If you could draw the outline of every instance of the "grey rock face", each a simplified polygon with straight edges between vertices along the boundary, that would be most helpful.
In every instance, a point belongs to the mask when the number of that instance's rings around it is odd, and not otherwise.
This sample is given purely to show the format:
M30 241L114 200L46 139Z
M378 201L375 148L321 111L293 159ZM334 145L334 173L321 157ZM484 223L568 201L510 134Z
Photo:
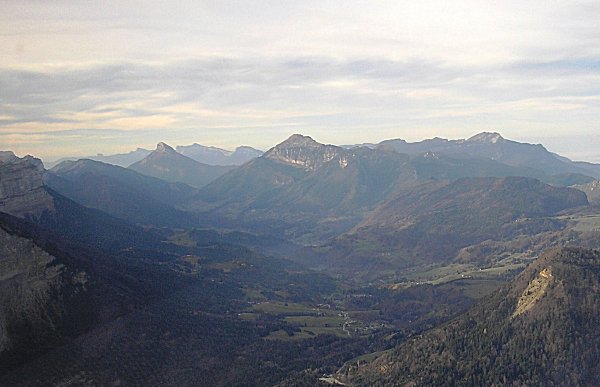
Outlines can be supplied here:
M345 150L343 148L331 145L325 145L314 141L311 137L294 134L285 141L268 151L264 157L281 163L294 165L302 168L308 171L313 171L319 168L326 163L344 154Z
M11 157L6 154L0 158L0 211L22 218L29 216L38 217L45 211L53 211L53 200L46 190L43 183L43 176L45 172L42 162L40 160L30 156L19 158L15 156Z
M53 297L61 286L61 274L64 270L64 265L51 265L56 259L36 245L31 240L14 235L0 228L0 354L14 346L19 338L9 332L10 327L24 323L35 326L43 330L52 330L55 322L47 313L48 309L48 304L53 303Z
M572 187L582 191L586 194L588 199L590 203L600 203L600 180L597 180L586 184L578 185Z

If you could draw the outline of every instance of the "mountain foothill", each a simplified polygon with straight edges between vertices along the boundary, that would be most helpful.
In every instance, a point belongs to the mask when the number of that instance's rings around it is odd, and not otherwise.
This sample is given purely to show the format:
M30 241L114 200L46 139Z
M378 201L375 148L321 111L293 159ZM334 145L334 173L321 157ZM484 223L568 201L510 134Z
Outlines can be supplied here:
M265 152L244 146L232 151L197 144L173 147L162 142L152 151L139 148L127 154L62 159L47 170L35 156L20 157L5 149L0 154L0 385L134 384L157 385L373 385L593 385L598 379L600 263L600 164L573 161L548 151L544 146L507 140L497 133L483 133L461 140L432 139L411 143L396 138L376 144L336 146L297 133Z

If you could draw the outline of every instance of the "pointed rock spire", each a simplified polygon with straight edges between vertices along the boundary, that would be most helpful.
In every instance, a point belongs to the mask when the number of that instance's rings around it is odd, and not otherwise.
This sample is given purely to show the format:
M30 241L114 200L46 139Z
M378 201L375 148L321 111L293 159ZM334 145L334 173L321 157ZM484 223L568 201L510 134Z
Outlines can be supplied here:
M176 152L172 147L163 142L160 142L157 144L156 151L161 152Z
M469 138L467 141L474 142L478 142L485 143L483 142L492 143L496 143L499 141L504 140L504 139L499 133L495 132L483 132L478 134L477 134Z

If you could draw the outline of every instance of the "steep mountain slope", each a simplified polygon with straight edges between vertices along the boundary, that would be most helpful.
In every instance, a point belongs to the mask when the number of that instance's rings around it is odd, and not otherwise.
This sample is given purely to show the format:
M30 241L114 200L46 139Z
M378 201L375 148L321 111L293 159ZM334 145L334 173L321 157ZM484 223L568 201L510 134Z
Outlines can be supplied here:
M587 204L586 198L574 189L555 187L543 183L538 180L524 177L507 177L503 178L466 178L453 181L449 183L439 183L442 187L438 189L431 190L424 194L419 191L410 190L401 192L387 202L359 227L374 225L389 226L399 222L401 218L412 217L434 213L447 216L451 213L472 210L484 218L493 220L499 216L507 218L547 216L571 207ZM409 195L418 192L419 200ZM487 212L497 214L496 216L485 216ZM433 183L429 186L435 188L437 184Z
M0 162L8 162L13 161L18 158L17 157L12 151L0 151Z
M502 177L519 176L536 178L557 186L562 186L591 181L591 177L579 174L582 170L569 160L552 154L540 145L525 144L506 140L496 133L482 133L467 140L450 141L438 138L410 144L400 140L385 141L374 147L353 147L345 148L318 143L309 137L296 134L268 151L264 155L225 175L203 188L195 201L194 208L201 212L208 225L249 228L292 238L301 243L312 243L344 233L363 219L367 212L383 202L396 192L407 193L401 189L425 184L422 189L426 190L436 183L430 180L452 181L467 177ZM409 194L412 201L419 201L419 194Z
M64 261L52 255L35 243L31 236L19 231L18 221L5 214L0 215L0 368L17 364L24 359L39 352L41 347L47 347L61 343L68 331L79 332L88 325L91 317L89 308L84 305L88 300L87 290L89 278L87 274L76 267L65 266ZM73 324L72 317L78 313L78 323Z
M514 176L537 177L540 175L539 171L530 168L510 166L491 159L479 157L450 157L440 153L428 151L422 154L411 157L411 163L415 168L419 177L425 179L429 178L436 179L452 180L467 177L497 177Z
M597 180L586 184L582 184L573 186L573 187L582 191L586 193L588 200L592 203L600 203L600 181Z
M576 249L557 249L544 254L514 280L456 320L407 341L392 352L357 370L355 365L345 369L350 371L352 385L386 386L395 385L540 385L554 386L575 385L596 385L600 375L597 367L600 339L600 252Z
M318 239L334 235L353 226L361 217L363 212L373 207L386 197L399 184L407 184L415 180L415 171L408 163L408 157L389 151L356 148L348 150L336 146L321 144L306 136L295 135L266 152L263 156L252 161L222 177L201 190L198 196L197 208L212 216L253 227L264 228L300 239L310 234Z
M336 285L326 276L308 272L298 265L256 254L242 248L212 242L202 246L181 247L165 243L163 249L173 254L170 260L159 261L147 252L128 251L105 255L90 255L86 249L65 240L47 239L48 235L41 235L41 240L33 242L49 250L48 245L56 244L78 254L54 260L51 264L62 264L67 268L78 267L77 275L85 280L85 291L81 311L77 311L66 321L79 322L86 316L84 307L91 310L91 323L83 330L67 330L68 335L60 337L57 330L62 328L62 321L54 318L55 327L45 337L40 330L23 330L35 338L57 340L33 347L35 353L26 352L17 360L12 352L0 353L0 385L80 384L107 385L117 384L172 385L272 385L292 370L297 370L314 357L314 353L303 348L328 342L343 344L345 340L331 336L312 340L315 344L296 345L291 342L263 340L269 333L292 328L279 319L252 309L251 299L268 297L282 306L296 302L322 302L321 294L332 292ZM0 293L0 303L7 299L10 305L28 305L21 293ZM31 260L30 245L24 246L22 256L15 256L15 244L8 247L13 260ZM26 315L26 321L35 323L39 320L26 307L7 314ZM38 282L45 279L41 274L49 258L39 263L31 263ZM62 293L54 292L50 297L64 309ZM307 359L297 363L287 360L297 355L299 348ZM49 306L43 304L37 309L43 317L49 315ZM9 289L24 276L19 274L20 278L10 277ZM4 284L4 272L0 272L0 287ZM105 311L101 306L112 306L115 310ZM257 361L256 353L261 353L261 361ZM242 314L256 317L247 320ZM50 254L57 256L57 248L53 250ZM0 270L4 260L0 254ZM0 309L1 318L6 310Z
M126 251L94 248L80 243L63 232L57 233L21 219L0 212L0 343L0 374L65 343L95 327L133 310L141 305L185 286L185 281L163 265L156 265L153 260L164 259L168 254L157 251L143 250L138 246ZM97 229L95 238L103 239L102 229Z
M414 180L414 171L408 164L408 158L395 152L377 151L366 148L356 148L349 150L330 145L322 145L307 137L296 135L264 154L266 158L283 164L294 165L309 173L296 183L282 187L280 191L270 199L270 203L282 205L288 202L298 206L321 211L339 211L343 212L371 206L380 202L396 185L401 180L402 182Z
M214 147L208 147L196 143L186 146L177 146L176 151L181 154L201 163L212 165L241 165L257 157L261 156L263 152L248 146L242 146L235 148L234 152Z
M186 245L171 243L161 234L133 226L98 211L82 207L43 185L39 159L4 157L1 165L3 193L12 194L3 197L5 208L13 209L20 219L0 212L0 385L51 383L43 375L59 378L56 383L67 383L80 375L79 370L68 373L78 366L91 373L104 369L95 375L104 385L114 377L116 370L129 382L142 380L136 373L139 366L156 381L155 367L139 361L163 353L172 343L171 339L163 340L165 322L182 342L194 342L197 346L186 352L199 366L194 375L206 375L205 363L221 357L229 362L243 344L261 345L261 336L282 328L281 322L251 323L234 316L248 306L243 289L261 289L267 294L293 301L310 299L335 287L330 279L318 274L308 273L299 265L255 254L245 249L216 242L207 235L206 242ZM39 205L21 208L10 201L34 197L30 192L40 192L50 205L41 211L29 212L29 208L38 209ZM86 340L84 348L95 348L81 365L80 353L73 351L79 340ZM96 346L108 330L117 339L99 351ZM110 363L117 353L136 354L124 362ZM152 332L151 337L138 339L143 332ZM219 374L217 367L210 367L215 379ZM16 369L27 364L36 364L22 371ZM190 374L181 379L189 383ZM108 361L111 368L101 367ZM50 358L42 357L50 350ZM38 356L45 360L35 363ZM202 348L200 355L194 348ZM169 378L178 376L168 373Z
M5 212L20 217L39 217L44 213L53 210L53 203L52 198L45 189L42 182L42 178L45 171L40 160L29 156L22 158L18 158L11 152L3 152L2 158L0 158L0 212Z
M593 177L599 178L600 170L600 164L587 162L576 161L574 164L581 169L585 171L584 174L590 176L595 176Z
M85 207L59 194L45 185L43 179L45 171L40 160L29 156L22 158L15 157L8 161L0 162L0 211L16 217L26 219L39 226L53 231L62 236L78 241L87 245L105 249L123 249L130 248L135 245L151 249L160 246L160 236L154 232L144 230L130 223L110 216L104 212Z
M342 167L341 157L347 151L336 146L319 144L309 137L296 134L268 151L262 156L227 174L201 190L199 198L208 203L220 202L245 206L252 205L253 201L261 203L270 199L285 187L295 185L314 172L335 159L334 163Z
M437 262L448 262L454 259L461 248L489 240L509 240L521 235L533 235L544 232L559 230L565 226L561 221L549 218L562 210L588 204L585 195L574 189L549 186L534 179L521 177L501 178L464 178L449 183L437 181L397 191L394 196L379 207L349 233L331 243L329 257L321 263L338 268L346 267L350 270L379 271Z
M274 161L277 161L283 164L294 165L307 171L315 171L327 163L335 159L341 164L344 163L341 158L345 153L345 149L332 145L327 145L316 142L311 137L298 134L294 134L283 142L272 148L265 153L264 157Z
M181 183L172 183L159 179L140 174L129 169L89 160L79 160L75 162L64 162L49 170L54 174L71 181L74 181L86 176L107 176L119 184L137 189L144 192L148 196L162 203L177 206L188 201L192 197L197 194L197 189Z
M3 202L23 218L0 214L0 385L79 384L149 384L239 385L250 379L257 385L271 385L285 377L288 372L301 370L315 356L309 349L312 345L262 339L271 333L286 330L292 335L299 327L289 327L283 318L252 309L256 299L272 301L285 307L296 302L322 303L324 295L335 291L336 284L325 275L310 272L297 264L256 254L246 249L221 243L219 239L230 240L247 237L240 234L225 236L218 232L199 234L193 229L194 239L175 240L150 229L144 230L102 213L79 205L43 185L39 160L3 156L2 171L10 171L10 179L1 179L3 191L11 193ZM31 196L30 191L42 193L50 205L37 212L31 212L9 202ZM339 346L350 345L356 351L355 342L330 336L311 340L318 345L329 343L346 361L349 356ZM301 363L289 362L298 349L304 354ZM257 364L255 353L261 353L264 360ZM69 169L77 177L79 168ZM73 163L83 168L88 162ZM105 166L90 163L103 171ZM330 357L324 348L322 358ZM16 173L14 164L22 168ZM242 314L256 317L247 319Z
M390 140L384 141L379 145L393 147L396 151L413 155L429 152L439 153L453 157L462 157L466 156L487 158L514 167L523 167L530 170L529 177L532 170L538 170L538 174L553 175L563 173L577 173L594 177L600 177L600 165L576 163L547 151L542 145L522 143L505 139L500 134L483 132L465 140L449 140L437 138L414 143L408 143L403 140Z
M67 161L56 166L44 176L45 183L55 191L85 206L101 210L113 216L135 223L163 226L191 226L195 224L195 219L189 214L175 208L186 202L197 193L197 190L182 183L171 183L155 178L143 175L129 169L90 160L80 160L75 162Z
M187 184L193 187L199 188L209 183L232 169L232 166L218 166L208 165L195 161L190 158L178 153L168 145L160 142L155 150L143 159L129 166L129 168L139 173L172 182L179 182Z
M197 197L201 202L197 205L210 207L215 206L230 205L242 208L263 195L285 185L292 184L308 174L307 172L294 166L279 163L264 157L259 157L238 168L224 175L202 189Z

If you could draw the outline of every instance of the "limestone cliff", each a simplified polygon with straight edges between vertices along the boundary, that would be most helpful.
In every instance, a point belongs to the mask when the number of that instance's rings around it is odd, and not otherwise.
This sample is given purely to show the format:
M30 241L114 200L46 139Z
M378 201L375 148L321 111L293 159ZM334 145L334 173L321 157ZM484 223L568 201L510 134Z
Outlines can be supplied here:
M49 346L60 344L68 336L84 326L89 315L80 306L86 304L88 288L88 274L73 267L67 267L60 258L55 257L33 239L24 229L32 226L3 214L0 220L0 369L18 365L21 359L30 358ZM73 313L80 315L79 319L72 319Z
M52 265L56 258L44 251L30 240L13 235L0 227L0 353L10 349L17 339L9 333L9 327L25 316L35 317L46 322L50 328L53 323L49 316L44 316L46 305L50 302L51 294L56 292L60 287L61 280L60 275L65 267L61 265Z
M43 181L43 176L45 172L42 162L34 157L28 156L21 158L16 157L12 152L2 152L2 157L0 157L0 212L4 212L22 218L38 218L43 213L47 211L54 211L54 206L53 199L44 186Z
M347 159L343 157L345 152L343 148L331 145L325 145L314 141L311 137L294 134L287 140L268 151L265 155L266 158L286 164L294 165L302 168L308 171L314 171L335 158L339 158L340 166L347 166Z

